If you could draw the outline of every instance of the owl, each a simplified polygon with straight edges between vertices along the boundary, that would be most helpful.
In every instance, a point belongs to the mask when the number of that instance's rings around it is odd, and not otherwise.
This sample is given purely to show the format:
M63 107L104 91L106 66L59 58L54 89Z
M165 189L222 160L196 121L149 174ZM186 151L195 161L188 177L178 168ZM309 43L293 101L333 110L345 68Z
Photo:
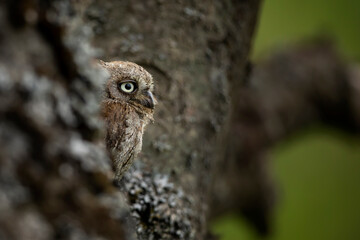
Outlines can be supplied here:
M148 123L153 120L153 114L156 101L152 93L154 88L152 76L143 68L135 63L119 61L106 62L100 61L100 65L108 71L110 76L105 86L101 107L106 126L106 146L112 161L115 174L115 180L120 180L125 172L129 169L137 155L141 151L142 145L142 139L145 128Z

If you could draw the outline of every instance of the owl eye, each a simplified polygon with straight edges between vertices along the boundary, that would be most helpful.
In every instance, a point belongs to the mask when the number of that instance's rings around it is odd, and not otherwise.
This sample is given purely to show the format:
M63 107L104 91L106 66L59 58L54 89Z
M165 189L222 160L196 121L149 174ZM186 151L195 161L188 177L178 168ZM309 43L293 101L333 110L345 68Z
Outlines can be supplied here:
M125 83L120 83L120 87L121 91L125 92L126 93L133 93L136 89L135 83L129 82L123 82Z

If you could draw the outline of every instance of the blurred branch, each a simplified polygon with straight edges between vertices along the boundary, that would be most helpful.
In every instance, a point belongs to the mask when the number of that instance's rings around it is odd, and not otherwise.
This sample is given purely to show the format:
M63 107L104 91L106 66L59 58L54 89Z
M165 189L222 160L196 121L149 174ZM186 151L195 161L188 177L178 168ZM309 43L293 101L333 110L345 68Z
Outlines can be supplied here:
M221 213L236 206L258 229L262 234L269 231L270 216L274 198L271 181L267 174L267 163L266 156L268 148L283 140L291 134L317 122L333 126L353 133L359 131L360 123L360 87L360 75L358 70L351 69L348 65L343 62L329 42L322 40L313 43L305 44L278 52L256 66L244 86L239 89L238 94L239 98L235 103L228 139L232 139L228 145L226 156L227 165L221 170L229 172L225 180L218 184L217 190L221 189L222 195L215 203L227 209L218 209ZM217 201L224 202L220 205Z

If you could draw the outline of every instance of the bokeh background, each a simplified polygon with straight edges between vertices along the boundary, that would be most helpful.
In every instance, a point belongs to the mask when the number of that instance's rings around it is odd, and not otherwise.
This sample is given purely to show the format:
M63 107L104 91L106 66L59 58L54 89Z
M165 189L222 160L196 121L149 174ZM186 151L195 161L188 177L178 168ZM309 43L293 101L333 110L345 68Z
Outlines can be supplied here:
M304 132L300 132L271 150L271 173L277 185L278 200L273 221L273 234L265 238L271 240L319 240L360 239L360 138L323 126L312 126ZM360 63L360 1L350 0L266 0L263 6L252 56L254 63L276 49L285 48L293 44L321 36L327 36L334 40L340 54L349 61ZM230 214L217 219L212 225L212 230L220 236L222 240L240 240L265 239L258 236L254 231L240 216Z

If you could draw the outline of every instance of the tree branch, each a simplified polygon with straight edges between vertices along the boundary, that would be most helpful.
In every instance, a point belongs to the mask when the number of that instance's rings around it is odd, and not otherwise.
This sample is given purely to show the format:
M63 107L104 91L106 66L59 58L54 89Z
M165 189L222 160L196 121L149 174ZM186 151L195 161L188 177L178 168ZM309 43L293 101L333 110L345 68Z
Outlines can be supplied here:
M271 210L274 200L274 196L270 179L267 175L267 161L266 157L269 147L285 139L290 135L312 124L319 122L351 132L358 132L360 127L359 88L360 79L358 71L351 70L347 64L340 58L329 42L320 40L313 43L305 44L275 53L269 58L259 63L254 69L248 80L238 93L238 100L236 101L231 126L232 131L228 134L229 144L227 150L226 160L228 164L221 170L227 172L225 181L219 181L217 189L222 189L222 194L218 199L222 204L215 201L216 206L224 206L228 209L237 208L256 226L261 233L268 233ZM226 209L217 209L221 212L226 211Z

